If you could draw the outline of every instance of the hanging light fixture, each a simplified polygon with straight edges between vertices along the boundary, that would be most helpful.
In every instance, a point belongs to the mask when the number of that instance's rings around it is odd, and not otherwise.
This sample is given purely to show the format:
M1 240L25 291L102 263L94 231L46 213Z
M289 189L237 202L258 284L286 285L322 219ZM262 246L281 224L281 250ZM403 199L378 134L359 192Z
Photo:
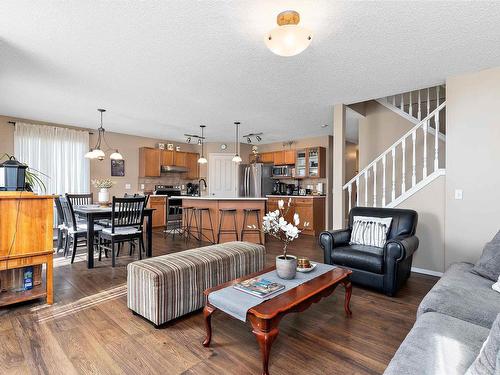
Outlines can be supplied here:
M240 122L234 122L234 123L236 127L235 146L235 151L236 151L235 155L232 159L233 162L237 163L241 163L242 161L242 159L239 154L239 136L238 138L239 132L239 128Z
M200 125L201 131L201 136L199 139L199 145L201 140L201 144L202 150L200 158L198 159L198 163L201 164L205 164L207 163L207 159L204 156L204 128L207 126L203 125Z
M312 39L312 35L311 31L298 25L300 21L300 16L298 12L292 10L288 10L278 14L277 19L278 26L272 30L266 35L265 42L268 48L277 55L287 57L299 54L305 50L310 44Z
M90 159L97 159L101 161L105 159L105 153L101 148L104 144L107 148L106 151L113 150L108 144L105 138L105 130L103 127L103 113L107 110L103 109L97 109L100 113L100 125L98 129L98 138L96 144L94 148L90 148L90 151L85 154L84 157ZM123 160L123 156L119 153L118 149L114 149L114 152L110 155L110 159L115 160Z

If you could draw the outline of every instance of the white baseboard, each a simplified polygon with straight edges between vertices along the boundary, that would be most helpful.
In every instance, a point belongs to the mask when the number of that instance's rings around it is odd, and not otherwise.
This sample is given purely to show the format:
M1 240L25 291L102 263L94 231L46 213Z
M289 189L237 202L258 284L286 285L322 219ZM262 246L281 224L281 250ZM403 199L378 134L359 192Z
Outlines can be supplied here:
M412 272L429 275L433 276L440 277L443 275L443 272L439 272L425 269L413 267L411 269Z

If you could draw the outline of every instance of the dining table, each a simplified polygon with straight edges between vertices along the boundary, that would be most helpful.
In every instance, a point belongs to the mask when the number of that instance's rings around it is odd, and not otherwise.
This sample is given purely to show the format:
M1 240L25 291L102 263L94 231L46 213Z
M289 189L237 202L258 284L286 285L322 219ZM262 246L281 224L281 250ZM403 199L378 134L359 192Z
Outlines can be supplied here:
M94 226L97 221L106 219L111 220L112 212L112 207L104 207L96 205L80 205L74 207L75 214L85 219L87 226L87 268L89 269L94 268ZM144 216L147 220L146 227L146 257L152 257L152 214L155 209L149 208L144 208Z

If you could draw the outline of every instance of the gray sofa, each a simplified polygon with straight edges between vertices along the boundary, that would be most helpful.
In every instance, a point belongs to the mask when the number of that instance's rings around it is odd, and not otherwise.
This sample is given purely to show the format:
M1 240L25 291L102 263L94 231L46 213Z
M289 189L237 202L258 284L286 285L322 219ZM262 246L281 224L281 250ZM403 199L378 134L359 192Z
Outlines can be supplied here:
M403 342L394 356L384 374L389 375L442 375L464 374L480 352L482 346L488 336L491 327L500 311L500 294L490 288L494 282L471 272L473 265L468 263L456 263L451 266L422 301L418 309L416 323Z

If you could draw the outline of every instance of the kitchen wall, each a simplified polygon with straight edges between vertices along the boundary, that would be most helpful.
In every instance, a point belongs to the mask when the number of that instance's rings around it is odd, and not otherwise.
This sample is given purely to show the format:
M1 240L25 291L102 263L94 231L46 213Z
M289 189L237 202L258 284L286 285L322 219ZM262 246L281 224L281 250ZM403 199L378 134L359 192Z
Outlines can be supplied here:
M445 254L446 266L457 261L475 262L479 257L486 242L491 240L500 227L498 218L500 210L500 175L498 171L500 163L500 129L498 107L500 100L500 67L449 78L446 83L447 89L447 137L446 160L447 165L446 178L446 218L445 237L446 245ZM455 200L455 190L463 190L463 199Z

